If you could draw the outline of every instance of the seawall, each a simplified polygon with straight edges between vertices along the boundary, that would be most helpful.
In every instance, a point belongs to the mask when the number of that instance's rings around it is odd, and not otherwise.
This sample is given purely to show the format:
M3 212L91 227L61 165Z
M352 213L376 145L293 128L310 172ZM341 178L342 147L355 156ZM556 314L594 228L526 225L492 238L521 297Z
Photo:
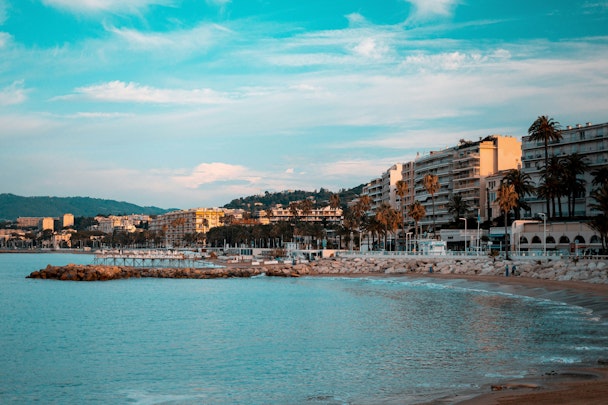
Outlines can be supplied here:
M540 261L534 260L515 260L509 261L497 260L487 257L455 258L382 257L346 258L339 257L298 264L238 265L219 268L142 268L122 266L84 265L49 266L26 276L30 278L82 281L98 281L131 278L189 278L198 279L248 277L264 274L268 276L293 277L308 275L343 275L429 273L467 275L504 276L508 267L510 276L562 281L580 281L599 284L608 284L608 261L582 260L574 261L567 259Z

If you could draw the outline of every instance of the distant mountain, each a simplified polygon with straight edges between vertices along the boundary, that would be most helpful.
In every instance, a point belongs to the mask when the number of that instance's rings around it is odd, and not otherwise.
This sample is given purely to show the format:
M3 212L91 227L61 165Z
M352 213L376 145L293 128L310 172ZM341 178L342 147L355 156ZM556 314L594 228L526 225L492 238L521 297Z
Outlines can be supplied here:
M0 195L0 219L9 220L14 220L19 217L58 217L66 213L70 213L77 217L92 217L98 215L122 215L135 214L158 215L171 211L156 207L142 207L131 203L86 197L48 197L44 196L28 197L19 196L12 194L5 193Z
M267 191L262 195L256 195L234 199L223 208L242 209L251 212L263 210L275 205L280 204L286 206L293 201L300 201L310 197L314 198L318 206L325 206L329 204L329 197L335 193L321 187L320 191L304 191L300 190L276 192L271 193ZM363 184L350 189L343 189L336 193L340 196L341 204L344 207L349 202L358 197L362 193Z

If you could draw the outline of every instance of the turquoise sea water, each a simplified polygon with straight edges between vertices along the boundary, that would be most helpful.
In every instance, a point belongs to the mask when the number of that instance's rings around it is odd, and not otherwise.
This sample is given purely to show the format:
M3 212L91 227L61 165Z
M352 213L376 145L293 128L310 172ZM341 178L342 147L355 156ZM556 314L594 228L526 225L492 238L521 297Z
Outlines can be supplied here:
M484 385L528 375L538 375L569 366L593 364L608 351L608 326L605 319L585 308L557 301L498 292L492 286L456 280L393 278L268 278L203 280L136 279L88 283L25 279L26 275L49 264L90 263L92 256L60 254L0 254L0 403L218 404L409 404L481 389Z

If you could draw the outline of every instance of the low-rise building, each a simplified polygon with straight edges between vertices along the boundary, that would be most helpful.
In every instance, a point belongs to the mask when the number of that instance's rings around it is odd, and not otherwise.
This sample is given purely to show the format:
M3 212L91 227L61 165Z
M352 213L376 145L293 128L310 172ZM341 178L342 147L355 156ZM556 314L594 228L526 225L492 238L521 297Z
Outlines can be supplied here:
M162 232L164 235L166 246L182 246L186 234L204 234L214 227L222 225L221 221L224 216L224 210L217 208L196 208L192 209L175 211L160 215L156 218L150 221L149 230L157 232Z

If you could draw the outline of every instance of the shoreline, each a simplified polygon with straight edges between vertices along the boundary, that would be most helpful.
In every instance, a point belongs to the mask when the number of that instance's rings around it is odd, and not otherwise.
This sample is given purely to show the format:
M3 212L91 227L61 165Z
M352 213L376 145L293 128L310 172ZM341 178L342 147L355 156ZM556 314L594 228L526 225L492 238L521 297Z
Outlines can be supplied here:
M577 280L551 279L522 275L505 277L502 271L503 263L495 263L494 271L485 273L464 271L457 265L454 269L450 264L449 271L428 272L429 260L416 259L423 264L414 266L403 259L401 266L395 266L393 259L378 260L334 259L324 259L310 264L253 266L245 263L225 264L227 272L242 277L249 277L253 271L257 274L265 273L269 276L290 277L308 276L317 277L388 278L411 278L462 281L466 283L481 283L492 291L559 301L590 309L604 322L608 322L608 284ZM547 375L531 375L515 380L501 381L472 390L456 392L449 396L434 399L426 404L505 405L532 403L537 405L570 404L604 404L608 394L608 351L598 358L597 364L582 364L575 366L566 366ZM431 262L438 268L446 263ZM373 264L367 271L363 271L369 263ZM501 389L492 391L492 387ZM532 274L533 268L527 274Z

